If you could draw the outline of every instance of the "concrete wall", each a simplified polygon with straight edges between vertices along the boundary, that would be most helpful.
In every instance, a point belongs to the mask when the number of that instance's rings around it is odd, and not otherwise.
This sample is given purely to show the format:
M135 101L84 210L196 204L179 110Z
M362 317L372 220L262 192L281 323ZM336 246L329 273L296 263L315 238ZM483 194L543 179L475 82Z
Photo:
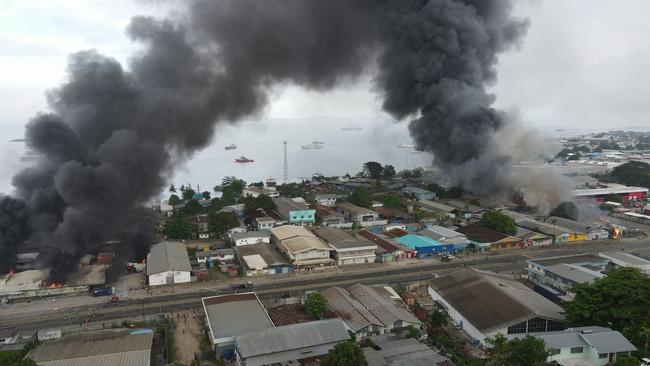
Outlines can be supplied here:
M167 282L167 277L172 275L172 271L167 271L159 273L148 276L149 280L149 285L152 286L171 284L172 282ZM189 271L174 271L173 275L173 283L187 283L191 281L191 276Z
M250 245L262 242L266 243L270 243L270 237L256 237L252 238L245 238L234 241L236 246L239 246Z

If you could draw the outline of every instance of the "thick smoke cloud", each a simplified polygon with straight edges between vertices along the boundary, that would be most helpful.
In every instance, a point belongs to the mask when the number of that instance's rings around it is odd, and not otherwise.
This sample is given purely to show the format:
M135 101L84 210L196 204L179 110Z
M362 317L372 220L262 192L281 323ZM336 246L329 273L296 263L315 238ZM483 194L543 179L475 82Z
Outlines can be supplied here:
M20 200L5 196L0 198L0 273L4 273L13 269L13 265L16 259L16 253L20 244L27 238L29 233L28 220L29 215L28 208L24 202Z
M384 100L384 109L397 119L413 119L409 128L418 146L434 153L437 164L457 182L481 195L501 196L513 187L505 173L509 157L499 153L492 135L502 126L502 114L491 108L494 97L486 93L485 85L495 81L496 54L514 45L527 25L510 17L509 2L498 0L199 0L191 2L188 11L175 19L134 18L126 32L145 47L130 60L128 70L113 59L88 50L70 56L67 82L47 95L51 113L36 116L27 126L26 139L28 146L44 155L37 165L19 173L13 180L17 194L31 209L32 241L55 248L51 260L51 280L63 280L77 259L108 239L123 239L126 245L142 253L151 239L151 226L140 207L161 190L175 165L210 143L216 123L232 122L264 111L270 89L290 83L324 92L368 72L376 73L376 85Z

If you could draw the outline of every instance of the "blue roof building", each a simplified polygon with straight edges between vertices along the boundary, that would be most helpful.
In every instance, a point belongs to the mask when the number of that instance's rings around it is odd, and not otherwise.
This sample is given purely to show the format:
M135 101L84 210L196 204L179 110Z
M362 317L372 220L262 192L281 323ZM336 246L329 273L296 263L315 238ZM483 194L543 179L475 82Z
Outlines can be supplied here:
M439 254L452 252L465 247L465 244L443 244L431 238L424 236L412 234L410 234L394 239L398 242L411 248L416 249L418 258Z

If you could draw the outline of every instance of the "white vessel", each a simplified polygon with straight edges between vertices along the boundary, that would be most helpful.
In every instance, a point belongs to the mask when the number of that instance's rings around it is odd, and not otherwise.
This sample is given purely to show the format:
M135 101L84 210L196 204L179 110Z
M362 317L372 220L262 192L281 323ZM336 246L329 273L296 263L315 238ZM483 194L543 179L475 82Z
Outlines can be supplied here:
M410 144L406 144L402 143L404 144L397 145L397 148L408 148L410 149L415 147L414 145Z

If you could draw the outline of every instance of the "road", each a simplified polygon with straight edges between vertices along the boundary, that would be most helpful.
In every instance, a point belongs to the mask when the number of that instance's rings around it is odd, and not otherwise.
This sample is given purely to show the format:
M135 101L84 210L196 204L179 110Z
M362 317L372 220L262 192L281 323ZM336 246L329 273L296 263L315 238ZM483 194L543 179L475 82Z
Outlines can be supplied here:
M282 296L286 294L301 294L309 290L317 290L332 286L348 286L356 283L393 285L411 283L432 279L432 273L442 274L460 266L472 267L500 272L510 272L523 273L527 259L584 253L594 253L624 249L628 252L635 252L645 256L650 256L650 245L647 239L626 239L615 241L604 240L584 243L580 245L574 244L557 245L549 248L536 248L512 250L503 253L460 258L450 263L442 263L435 259L421 260L411 264L372 266L368 268L358 267L346 270L296 274L279 277L266 276L254 279L255 290L262 299ZM43 303L35 304L20 303L3 305L0 309L0 326L18 326L21 331L33 330L51 327L61 327L90 320L96 324L121 319L140 319L199 306L201 297L232 293L228 286L220 286L210 287L210 282L195 284L176 293L168 293L121 301L111 306L104 298L101 303L84 303L80 305L54 307L43 310ZM79 301L97 302L97 298L85 297L78 297Z

